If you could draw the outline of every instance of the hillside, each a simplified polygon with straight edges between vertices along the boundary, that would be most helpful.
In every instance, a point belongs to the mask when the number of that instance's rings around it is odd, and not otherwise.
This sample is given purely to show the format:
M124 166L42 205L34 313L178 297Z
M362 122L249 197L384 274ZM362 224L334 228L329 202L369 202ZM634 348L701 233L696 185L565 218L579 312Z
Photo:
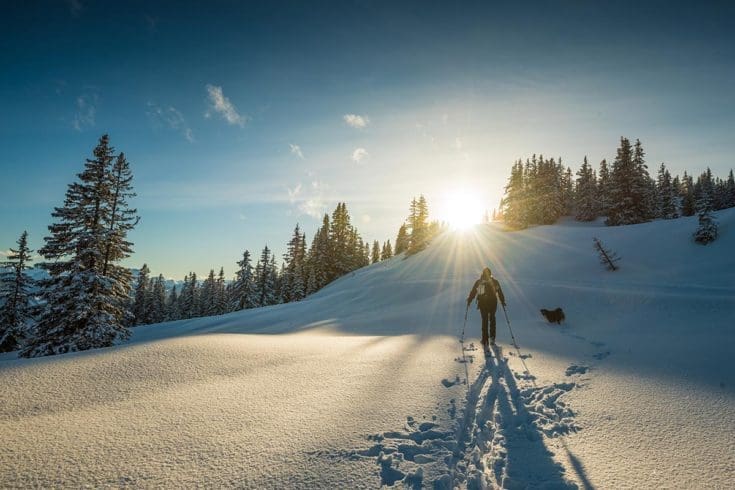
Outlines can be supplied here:
M459 487L699 487L724 488L735 479L735 329L735 209L718 212L721 239L705 247L691 241L695 217L615 228L571 222L508 233L493 225L440 235L427 250L405 260L399 257L358 270L303 301L220 316L138 327L129 343L115 348L34 360L0 359L0 427L5 449L0 454L0 480L11 486L199 485L208 486L373 488L384 485ZM498 338L502 351L486 361L480 351L466 351L473 362L463 364L458 341L468 289L486 264L492 268L508 298L508 312L523 358L512 348L502 311L498 313ZM622 257L619 272L605 272L591 246L594 235ZM537 310L562 306L568 320L561 326L547 324ZM478 343L479 315L472 306L467 325L468 336Z

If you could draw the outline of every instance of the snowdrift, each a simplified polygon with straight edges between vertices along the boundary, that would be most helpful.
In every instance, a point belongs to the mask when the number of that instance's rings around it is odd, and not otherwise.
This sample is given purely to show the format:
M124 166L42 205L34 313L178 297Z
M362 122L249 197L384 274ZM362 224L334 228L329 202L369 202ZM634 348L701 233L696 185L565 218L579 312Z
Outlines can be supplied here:
M599 222L584 224L569 221L512 233L492 225L441 235L424 251L410 258L398 257L362 269L340 279L302 302L135 328L132 340L119 347L34 360L2 359L0 405L0 480L10 486L193 486L375 488L379 486L559 488L727 487L735 478L735 256L735 209L718 212L720 239L705 247L692 242L696 217L611 228ZM490 266L506 292L509 318L522 351L513 350L502 311L497 312L499 351L485 361L477 350L461 351L458 341L470 287L484 266ZM606 272L592 247L593 236L620 255L619 271ZM563 307L567 320L562 326L546 324L538 309ZM478 342L479 315L472 305L467 324L468 342Z

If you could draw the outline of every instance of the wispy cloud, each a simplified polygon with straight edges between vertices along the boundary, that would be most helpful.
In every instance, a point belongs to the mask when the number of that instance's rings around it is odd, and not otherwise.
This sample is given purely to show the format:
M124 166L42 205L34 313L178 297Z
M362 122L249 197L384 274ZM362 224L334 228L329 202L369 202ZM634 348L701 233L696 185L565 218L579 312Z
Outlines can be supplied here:
M351 127L358 129L363 129L369 125L370 121L368 117L355 114L345 114L343 117L344 122Z
M76 111L71 125L78 131L82 131L83 129L95 126L96 114L96 107L98 100L98 96L95 94L84 94L77 97L76 102Z
M248 117L239 114L236 108L228 98L223 93L222 87L207 84L206 87L208 101L210 105L209 109L205 113L205 118L210 118L213 112L219 113L230 125L236 125L243 127L247 121Z
M304 156L301 147L298 145L293 144L289 144L290 150L291 153L297 156L301 159L304 159Z
M369 156L369 154L365 148L358 148L353 151L353 152L351 157L353 161L359 164L362 163L363 160Z
M300 182L293 188L287 187L289 202L296 207L299 214L307 215L317 219L321 217L326 205L324 195L325 185L317 180L313 180L308 186L304 187Z
M154 124L162 125L179 132L190 142L194 142L193 130L189 127L182 113L172 106L164 108L150 101L147 103L148 109L147 114Z

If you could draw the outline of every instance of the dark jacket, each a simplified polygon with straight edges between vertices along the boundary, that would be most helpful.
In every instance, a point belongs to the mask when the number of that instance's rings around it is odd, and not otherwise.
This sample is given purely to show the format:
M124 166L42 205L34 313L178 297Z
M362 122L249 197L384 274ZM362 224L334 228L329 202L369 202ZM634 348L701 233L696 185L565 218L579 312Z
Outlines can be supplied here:
M499 283L493 276L490 280L493 287L486 288L485 294L479 295L477 298L477 308L484 311L495 312L497 308L497 299L500 299L501 304L505 305L505 298ZM468 305L475 297L482 279L478 279L474 284L472 289L467 299ZM493 294L493 288L496 293L497 294Z

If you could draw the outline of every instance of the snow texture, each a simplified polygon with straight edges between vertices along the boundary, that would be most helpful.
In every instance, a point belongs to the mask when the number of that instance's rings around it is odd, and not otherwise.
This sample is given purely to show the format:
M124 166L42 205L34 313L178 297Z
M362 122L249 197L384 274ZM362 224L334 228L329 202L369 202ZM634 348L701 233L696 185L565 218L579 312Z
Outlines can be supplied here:
M715 213L720 224L720 238L703 248L691 239L697 217L610 228L597 221L587 224L567 222L508 233L492 225L440 236L424 251L406 259L401 256L353 272L301 302L135 328L131 341L117 347L29 360L0 355L0 438L0 481L7 487L78 487L87 486L299 488L375 488L380 486L440 488L729 488L735 479L735 369L731 360L735 343L735 209ZM485 265L489 265L503 287L520 352L511 346L502 310L498 312L498 348L486 358L480 350L459 345L467 292ZM613 274L601 269L590 245L593 235L621 254L620 269ZM560 305L567 316L563 326L547 324L537 310L544 305ZM471 307L467 324L467 345L478 340L479 313Z

